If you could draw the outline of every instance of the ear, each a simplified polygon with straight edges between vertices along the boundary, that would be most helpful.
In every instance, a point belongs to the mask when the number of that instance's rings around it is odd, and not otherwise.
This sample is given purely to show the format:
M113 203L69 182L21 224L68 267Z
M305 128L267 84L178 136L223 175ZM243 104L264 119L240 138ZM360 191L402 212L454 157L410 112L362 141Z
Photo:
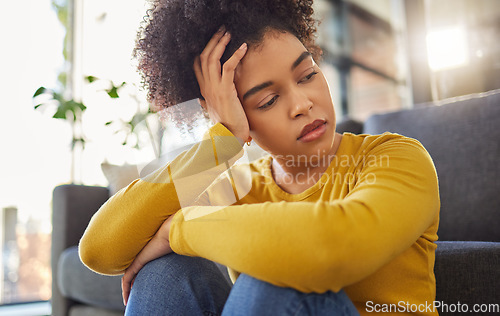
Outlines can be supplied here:
M205 111L207 110L206 100L205 100L198 98L198 101L201 106L202 106Z

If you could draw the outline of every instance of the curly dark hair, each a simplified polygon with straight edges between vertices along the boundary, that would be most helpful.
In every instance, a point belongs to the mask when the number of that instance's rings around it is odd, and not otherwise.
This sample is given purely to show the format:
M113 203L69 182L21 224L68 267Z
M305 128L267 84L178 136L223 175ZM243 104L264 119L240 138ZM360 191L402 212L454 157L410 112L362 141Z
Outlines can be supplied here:
M223 63L235 52L242 43L246 42L250 48L260 44L266 31L271 29L288 32L296 36L312 54L314 59L318 62L322 51L315 43L316 21L313 17L312 0L154 0L139 30L133 56L137 61L137 66L142 78L143 88L147 89L147 97L154 110L170 108L177 104L196 98L202 98L193 68L194 58L199 55L215 32L223 25L231 35L231 39L220 62ZM178 124L189 126L196 120L191 113L173 113ZM204 112L205 119L208 113Z

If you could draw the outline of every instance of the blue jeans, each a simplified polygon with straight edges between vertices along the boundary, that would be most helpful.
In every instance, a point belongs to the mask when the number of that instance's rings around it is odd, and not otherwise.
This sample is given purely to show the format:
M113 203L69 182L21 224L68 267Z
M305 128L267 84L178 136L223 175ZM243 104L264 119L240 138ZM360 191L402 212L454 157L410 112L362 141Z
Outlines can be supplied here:
M359 315L353 304L343 291L336 293L329 291L322 294L312 293L303 293L291 288L279 287L257 279L245 274L241 274L233 286L227 280L214 263L204 258L184 256L172 253L148 263L140 271L133 284L126 310L125 315L189 315L221 315L225 316L244 315Z

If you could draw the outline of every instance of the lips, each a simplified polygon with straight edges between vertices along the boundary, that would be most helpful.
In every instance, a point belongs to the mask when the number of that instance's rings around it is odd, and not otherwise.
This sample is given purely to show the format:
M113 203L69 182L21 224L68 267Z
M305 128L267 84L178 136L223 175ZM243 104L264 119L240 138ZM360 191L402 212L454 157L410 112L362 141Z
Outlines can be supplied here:
M305 135L311 131L324 124L325 124L325 120L319 119L318 119L305 126L304 127L301 132L301 133L297 139L298 140Z

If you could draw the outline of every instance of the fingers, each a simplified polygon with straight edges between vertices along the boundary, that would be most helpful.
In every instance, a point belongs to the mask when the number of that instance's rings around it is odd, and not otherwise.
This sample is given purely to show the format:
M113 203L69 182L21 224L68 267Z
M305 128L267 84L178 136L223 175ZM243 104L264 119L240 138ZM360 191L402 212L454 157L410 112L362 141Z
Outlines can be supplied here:
M225 31L225 27L221 27L218 32L215 33L205 47L200 56L202 73L204 77L210 77L207 79L213 79L209 72L211 70L213 70L213 66L209 70L209 63L214 64L218 64L219 59L215 60L215 57L213 53L215 48L223 42L224 47L229 42L228 37L229 37ZM220 67L218 72L220 75ZM217 68L217 66L214 67Z
M237 66L241 60L245 55L248 47L246 43L243 43L235 52L226 62L223 66L223 74L222 79L224 83L228 84L234 82L234 78L235 70Z
M209 76L210 76L209 80L219 80L221 75L221 67L220 60L227 46L231 39L230 33L226 32L217 44L213 49L208 58L207 68Z
M124 305L126 306L127 304L131 289L133 282L135 278L135 274L131 269L127 269L121 281L122 295Z
M221 26L219 29L212 37L205 47L201 55L203 55L203 53L210 54L210 53L217 44L222 37L225 33L225 26Z
M130 292L130 284L125 281L125 277L126 276L122 277L121 282L122 293L123 303L126 307L128 299Z
M201 91L203 92L206 81L217 82L221 79L221 69L220 60L232 36L228 32L222 33L226 29L222 27L217 33L215 33L201 54L195 58L193 66L197 80L200 86ZM228 81L232 81L234 77L234 70L245 54L247 49L247 44L243 43L240 47L228 60L224 65L222 73L226 71L229 72L229 76Z
M200 55L195 57L193 67L199 86L201 94L206 102L200 102L201 106L210 113L214 112L215 117L221 111L216 104L224 104L225 97L233 98L228 93L232 94L235 90L234 81L235 71L248 49L247 44L243 43L222 66L220 61L231 39L231 35L225 31L225 28L221 28L218 32L214 34ZM240 102L233 99L229 103L235 102L238 103ZM219 121L221 117L213 119ZM223 105L218 106L223 107Z
M194 68L195 75L199 85L201 91L203 96L204 86L205 86L202 72L201 65L200 57L198 56L196 56L194 62L193 68Z

